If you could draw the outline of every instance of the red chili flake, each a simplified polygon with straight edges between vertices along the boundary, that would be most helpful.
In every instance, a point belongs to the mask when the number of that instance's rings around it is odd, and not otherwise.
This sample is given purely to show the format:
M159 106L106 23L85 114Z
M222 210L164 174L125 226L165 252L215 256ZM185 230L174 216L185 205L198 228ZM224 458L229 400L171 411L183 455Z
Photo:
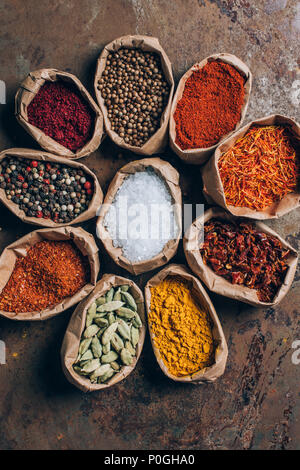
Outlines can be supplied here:
M22 182L24 181L24 177L22 175L18 175L17 179Z
M38 166L38 162L33 160L31 163L31 165L34 169L35 168Z
M42 218L43 216L43 215L42 211L37 211L36 214L37 219L38 218Z
M29 188L28 187L28 184L27 183L23 183L22 187L25 189Z
M13 272L8 282L0 294L0 311L20 313L23 312L38 312L52 306L56 305L66 298L72 296L88 283L90 279L90 268L87 260L78 249L72 241L53 241L45 240L37 243L28 250L26 256L17 258Z
M30 172L31 171L31 167L28 166L26 169L27 172Z
M281 242L275 237L258 231L253 224L238 221L233 223L216 219L211 219L204 225L204 241L201 246L200 250L204 263L210 267L217 274L223 277L233 284L244 285L257 291L258 298L263 302L271 302L274 298L282 284L284 280L288 266L287 258L290 256L290 250L284 248Z
M49 185L50 184L50 180L48 179L44 179L43 181L44 183Z
M74 85L61 81L53 82L46 81L28 107L28 117L29 123L37 127L54 140L70 150L75 152L80 149L91 139L95 120L95 113Z

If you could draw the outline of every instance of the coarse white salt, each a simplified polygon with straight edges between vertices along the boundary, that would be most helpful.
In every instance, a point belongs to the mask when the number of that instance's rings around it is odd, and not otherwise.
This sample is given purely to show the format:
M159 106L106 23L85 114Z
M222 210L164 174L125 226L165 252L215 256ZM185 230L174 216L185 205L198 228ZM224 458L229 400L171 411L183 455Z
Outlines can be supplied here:
M113 241L113 246L122 248L123 255L131 262L138 262L151 259L162 251L165 245L169 240L176 239L178 235L179 227L176 218L175 209L171 195L165 182L152 168L148 168L144 171L138 172L127 177L119 188L111 205L104 218L104 225Z

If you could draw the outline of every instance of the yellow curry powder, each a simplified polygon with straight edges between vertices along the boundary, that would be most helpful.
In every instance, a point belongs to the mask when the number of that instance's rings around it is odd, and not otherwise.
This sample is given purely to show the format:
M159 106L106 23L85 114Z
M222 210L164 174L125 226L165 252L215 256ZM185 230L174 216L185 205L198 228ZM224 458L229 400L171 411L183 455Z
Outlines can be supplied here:
M177 277L168 277L158 285L151 288L151 305L149 315L149 319L154 337L154 342L160 352L162 358L170 373L178 377L192 374L214 363L214 342L212 334L212 324L210 316L205 310L200 308L190 292L189 282Z

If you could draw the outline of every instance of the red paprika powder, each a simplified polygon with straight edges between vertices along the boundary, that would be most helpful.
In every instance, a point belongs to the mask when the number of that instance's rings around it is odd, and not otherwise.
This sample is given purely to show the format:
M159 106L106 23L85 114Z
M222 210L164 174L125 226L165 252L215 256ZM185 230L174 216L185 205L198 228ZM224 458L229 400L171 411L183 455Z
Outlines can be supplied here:
M29 123L40 129L47 135L63 146L74 152L82 148L89 141L92 136L95 119L95 114L88 104L74 85L61 81L52 82L46 81L29 105L27 111Z
M216 144L225 135L233 131L235 127L241 118L241 110L243 105L245 92L244 87L245 80L241 74L232 66L226 63L218 61L210 61L203 68L194 71L186 81L182 97L178 103L174 114L174 118L176 125L176 143L182 150L200 148L207 148Z
M16 261L13 272L8 282L0 294L0 311L20 313L31 312L39 312L51 306L58 304L67 297L71 297L89 282L90 278L90 267L86 258L82 254L72 241L57 241L45 240L37 243L28 250L26 257L19 257Z

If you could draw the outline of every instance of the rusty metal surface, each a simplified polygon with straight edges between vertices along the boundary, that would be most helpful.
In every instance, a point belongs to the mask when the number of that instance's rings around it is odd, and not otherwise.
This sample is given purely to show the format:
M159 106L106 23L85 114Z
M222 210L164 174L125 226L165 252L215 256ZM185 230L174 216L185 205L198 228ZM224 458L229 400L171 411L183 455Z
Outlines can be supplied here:
M229 347L229 359L225 375L212 385L194 386L176 384L165 378L157 365L148 338L138 366L128 378L108 391L85 395L68 383L62 372L59 353L64 333L72 311L66 312L51 320L38 323L19 323L0 319L0 337L7 345L7 364L0 367L0 449L300 449L300 365L293 365L291 343L300 337L299 303L300 299L300 274L299 269L292 289L280 305L273 309L257 309L215 295L211 296L222 323ZM94 95L92 86L97 56L106 43L121 35L138 33L158 36L172 63L176 80L195 62L215 52L232 52L246 62L254 74L254 85L246 121L274 112L280 112L299 119L300 89L299 67L300 3L295 0L172 0L101 0L37 0L0 0L1 24L0 40L1 58L0 79L7 84L7 106L0 105L1 126L0 141L1 149L15 146L37 148L34 142L16 122L13 113L13 98L18 85L30 70L48 66L69 71L77 75ZM135 157L119 149L106 139L98 151L82 161L95 171L105 192L116 170ZM185 202L203 202L199 171L182 163L168 150L162 155L180 171ZM8 244L35 228L21 223L2 206L0 212L0 252ZM300 250L299 211L295 211L269 224ZM101 272L126 273L112 263L100 245ZM142 288L153 272L137 277ZM185 262L181 246L174 261ZM83 226L94 234L95 220Z

